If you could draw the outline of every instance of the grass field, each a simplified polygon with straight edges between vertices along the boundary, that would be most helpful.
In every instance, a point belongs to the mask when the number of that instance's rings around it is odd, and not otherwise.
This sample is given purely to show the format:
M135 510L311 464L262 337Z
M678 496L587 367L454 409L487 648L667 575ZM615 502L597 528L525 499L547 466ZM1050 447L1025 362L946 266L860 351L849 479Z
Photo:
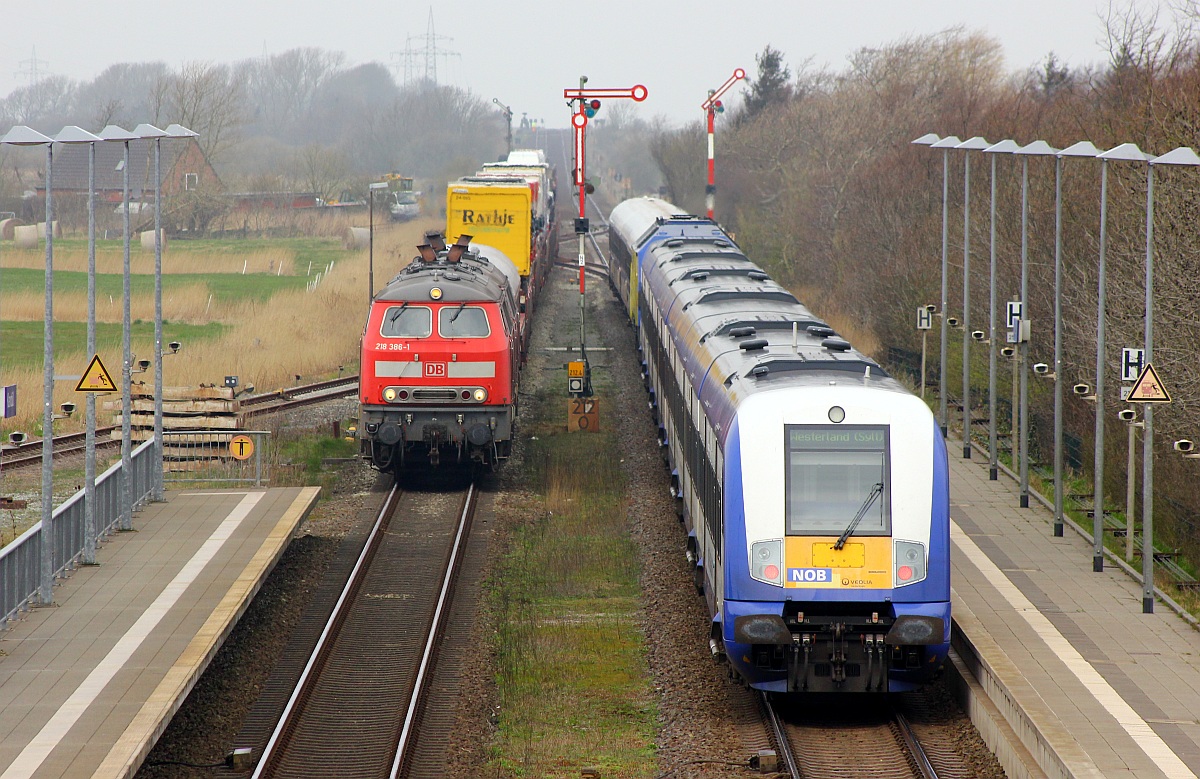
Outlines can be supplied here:
M490 585L488 604L496 625L493 641L498 664L499 726L483 775L534 777L578 775L581 765L599 766L602 776L649 777L655 774L654 739L659 714L646 672L645 648L640 626L637 548L627 532L625 482L613 433L568 434L560 421L566 410L557 394L541 398L539 406L554 419L534 420L526 462L527 478L541 510L515 531L508 555Z
M225 375L234 374L264 390L292 385L298 373L306 382L336 375L341 365L350 373L357 369L357 350L367 303L368 254L365 250L345 251L335 238L285 238L170 241L163 257L164 342L183 341L183 351L164 360L164 383L170 386L222 385ZM15 430L40 436L42 384L41 345L44 299L43 251L14 251L10 245L0 249L0 382L18 385L18 417L0 424L0 435ZM86 314L86 243L69 239L55 242L55 272L55 374L80 373L90 355L84 355ZM119 343L122 314L121 243L108 240L98 247L97 308L102 356L112 374L121 368ZM375 281L377 290L413 256L423 231L439 223L431 218L402 225L377 225L375 239ZM152 358L153 300L153 253L134 248L131 303L136 354L143 359ZM54 402L80 401L72 382L60 381L55 385ZM72 418L55 425L62 432L77 429L82 423Z

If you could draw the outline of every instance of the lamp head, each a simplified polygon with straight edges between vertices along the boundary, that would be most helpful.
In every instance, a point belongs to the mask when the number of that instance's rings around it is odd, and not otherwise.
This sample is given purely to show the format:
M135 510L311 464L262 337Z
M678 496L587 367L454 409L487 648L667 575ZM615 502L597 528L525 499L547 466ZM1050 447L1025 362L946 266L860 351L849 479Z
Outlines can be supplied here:
M1050 368L1048 364L1044 363L1038 363L1033 366L1034 373L1040 376L1048 376L1050 372Z
M1000 349L1000 355L1006 358L1011 358L1015 356L1016 352L1015 348L1011 346L1005 346Z
M1196 445L1190 440L1185 439L1181 439L1174 442L1174 449L1181 453L1189 453L1193 451Z
M1090 394L1091 388L1089 384L1085 383L1076 383L1072 389L1074 394L1081 396L1086 396Z
M26 441L27 437L25 433L17 431L9 432L8 438L9 442L14 445L21 445Z
M76 409L76 404L71 402L65 402L60 405L61 412L68 416L72 415Z
M178 353L182 346L181 342L174 341L167 344L172 353Z
M1133 409L1126 408L1128 409L1123 409L1118 412L1118 417L1121 421L1128 422L1133 422L1136 418L1136 411Z
M143 371L148 370L152 364L150 360L146 359L141 359L137 361L139 368Z
M959 320L955 317L948 317L946 320L947 325L951 328L957 328L960 324Z
M972 339L978 342L984 342L986 334L980 330L974 330L971 334Z

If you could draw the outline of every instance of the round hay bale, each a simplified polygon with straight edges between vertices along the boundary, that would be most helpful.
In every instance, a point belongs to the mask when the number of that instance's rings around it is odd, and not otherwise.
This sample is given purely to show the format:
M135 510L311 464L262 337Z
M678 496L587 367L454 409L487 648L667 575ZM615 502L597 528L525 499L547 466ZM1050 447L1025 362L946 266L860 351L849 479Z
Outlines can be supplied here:
M143 250L154 251L155 247L155 237L153 229L139 233L140 246ZM164 228L161 232L161 243L164 250L167 245L167 236Z
M14 227L14 240L17 248L30 249L36 249L38 244L41 233L36 225L23 225Z
M13 240L15 228L24 224L22 220L16 218L0 219L0 239L5 240Z
M62 238L63 234L61 224L57 219L52 222L52 232L54 238ZM44 236L46 232L46 222L39 222L37 225L39 235Z
M351 250L367 248L370 240L370 232L369 228L355 227L347 227L343 235L343 248L347 250Z

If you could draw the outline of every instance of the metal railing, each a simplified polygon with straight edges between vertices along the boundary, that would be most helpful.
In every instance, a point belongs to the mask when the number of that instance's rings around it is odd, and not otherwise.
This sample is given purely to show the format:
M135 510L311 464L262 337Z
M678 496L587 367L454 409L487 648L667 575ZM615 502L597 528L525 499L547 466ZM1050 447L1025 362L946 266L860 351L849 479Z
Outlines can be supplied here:
M37 598L41 580L42 522L39 521L0 551L0 629L6 628L11 620ZM85 542L85 491L81 490L53 511L51 530L53 576L57 578L82 560ZM116 528L121 519L122 465L119 461L97 478L95 493L95 517L98 538L103 538ZM133 505L136 509L150 497L155 471L153 439L141 443L131 454L131 469Z
M164 431L163 468L165 482L192 482L245 483L261 486L270 480L264 469L264 459L269 441L270 431L210 430Z

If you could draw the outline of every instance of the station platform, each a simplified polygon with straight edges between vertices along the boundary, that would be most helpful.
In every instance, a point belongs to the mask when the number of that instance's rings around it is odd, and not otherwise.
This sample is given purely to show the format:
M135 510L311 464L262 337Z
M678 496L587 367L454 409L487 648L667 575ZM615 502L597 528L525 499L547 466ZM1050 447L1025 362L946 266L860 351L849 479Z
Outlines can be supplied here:
M116 778L132 776L259 589L318 498L319 487L167 492L167 502L150 504L134 518L135 532L116 533L97 549L97 566L81 567L54 589L54 605L33 609L0 636L0 775L1 779L68 777Z
M1094 572L1089 527L1086 540L1069 522L1063 538L1052 537L1053 512L1032 501L1030 508L1019 508L1017 483L1003 473L997 481L988 480L987 456L975 450L970 461L957 456L962 447L950 442L952 577L955 657L969 669L980 694L970 713L986 742L1017 740L1025 749L995 748L1010 779L1029 777L1103 777L1108 778L1193 777L1200 773L1200 630L1159 599L1152 614L1143 614L1141 584L1108 558L1103 572Z

